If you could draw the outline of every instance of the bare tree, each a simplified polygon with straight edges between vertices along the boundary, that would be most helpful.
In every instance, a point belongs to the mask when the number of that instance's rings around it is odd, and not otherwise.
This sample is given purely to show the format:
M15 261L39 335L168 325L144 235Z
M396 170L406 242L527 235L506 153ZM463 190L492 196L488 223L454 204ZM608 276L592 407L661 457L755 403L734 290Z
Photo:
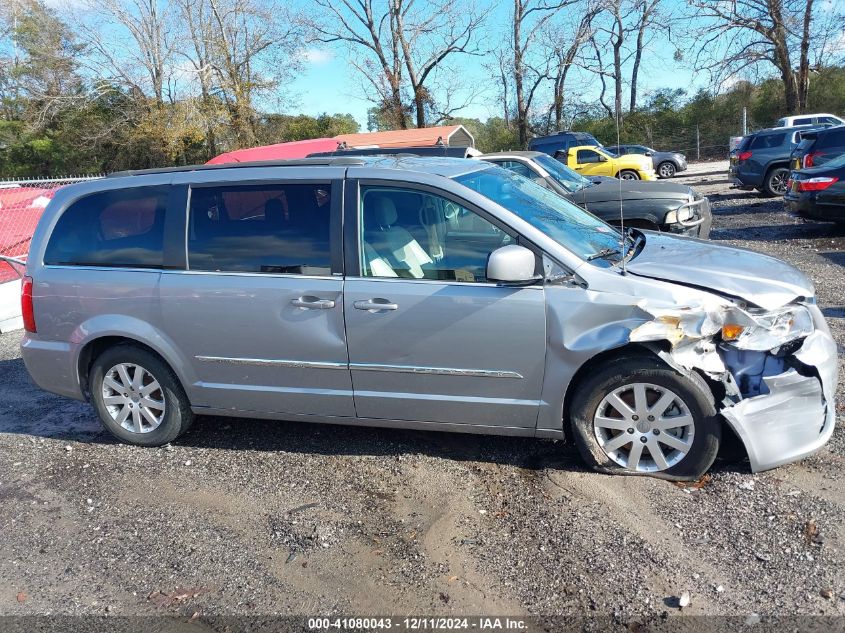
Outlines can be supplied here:
M586 7L586 11L575 24L568 24L565 28L559 25L555 25L549 29L548 44L548 49L552 51L555 59L554 70L552 74L553 90L553 102L549 113L554 115L555 129L562 130L566 98L566 86L568 76L583 48L592 35L592 22L599 11L598 5L593 4Z
M513 8L509 24L510 30L510 42L513 59L511 68L516 109L515 114L519 142L521 147L527 146L530 132L530 116L532 105L541 85L551 77L552 58L548 55L532 55L537 48L537 41L550 21L565 7L575 4L579 0L513 0Z
M656 26L665 27L667 23L659 21L660 14L658 10L661 0L640 0L635 13L636 21L632 28L636 34L635 49L632 65L630 85L630 93L629 112L635 112L637 103L639 71L642 60L643 51L646 44L649 31Z
M694 32L697 41L696 68L710 71L717 83L744 71L764 70L774 67L784 83L786 107L789 112L805 112L811 67L824 65L834 53L828 45L836 32L842 33L843 19L842 4L833 2L822 8L813 0L691 0L690 5L701 20L700 25ZM814 47L814 42L824 42L825 45Z
M487 12L478 12L471 3L452 0L418 3L413 0L314 0L315 5L321 9L320 19L305 19L314 41L325 43L342 43L357 54L351 62L371 84L377 96L375 100L396 127L408 127L407 116L412 110L417 127L424 127L429 112L443 116L442 108L438 110L432 87L439 71L448 69L448 61L456 54L477 54L481 52L476 43L479 28Z
M174 16L170 6L165 2L158 0L88 0L90 22L79 32L89 51L87 58L89 67L103 79L113 83L123 85L141 94L152 96L156 104L161 105L165 99L165 87L172 79L172 62L174 47L172 32Z

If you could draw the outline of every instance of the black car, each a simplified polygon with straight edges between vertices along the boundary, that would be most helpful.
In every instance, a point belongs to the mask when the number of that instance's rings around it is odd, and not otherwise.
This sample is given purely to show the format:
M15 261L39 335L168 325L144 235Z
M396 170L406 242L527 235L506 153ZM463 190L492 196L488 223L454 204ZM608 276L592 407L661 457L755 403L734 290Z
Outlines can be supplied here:
M660 178L670 178L675 176L677 172L685 171L688 167L686 156L680 152L668 151L658 151L643 145L629 145L608 146L604 149L619 156L629 154L639 154L651 157L655 171Z
M533 180L584 208L609 223L618 226L620 222L620 202L625 225L698 237L703 239L709 236L712 218L709 201L688 186L665 182L632 181L604 178L599 183L586 178L544 153L537 151L513 151L480 155L480 159L490 162Z
M730 159L729 175L737 187L748 190L755 189L769 196L780 196L786 194L786 186L790 170L790 155L799 142L801 133L810 129L819 129L812 126L802 126L800 127L763 129L743 137Z
M845 125L813 130L801 133L801 139L798 145L791 154L791 167L796 170L805 168L818 167L845 153Z
M784 203L787 211L794 215L814 220L845 223L845 153L821 166L792 171L789 182L789 188L784 197Z
M585 132L562 131L551 135L535 137L529 141L529 150L542 152L550 156L555 157L566 154L571 147L586 146L591 146L604 147L593 135Z

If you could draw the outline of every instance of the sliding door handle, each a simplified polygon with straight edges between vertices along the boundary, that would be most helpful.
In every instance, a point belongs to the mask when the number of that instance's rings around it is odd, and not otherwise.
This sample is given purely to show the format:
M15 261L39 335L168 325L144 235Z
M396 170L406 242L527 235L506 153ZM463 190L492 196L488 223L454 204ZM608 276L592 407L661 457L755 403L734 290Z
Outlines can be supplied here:
M312 296L305 296L292 300L291 304L296 307L306 309L330 309L335 307L335 300L320 299Z
M366 300L356 301L353 304L355 309L375 312L377 311L398 310L398 304L389 302L389 300L378 298Z

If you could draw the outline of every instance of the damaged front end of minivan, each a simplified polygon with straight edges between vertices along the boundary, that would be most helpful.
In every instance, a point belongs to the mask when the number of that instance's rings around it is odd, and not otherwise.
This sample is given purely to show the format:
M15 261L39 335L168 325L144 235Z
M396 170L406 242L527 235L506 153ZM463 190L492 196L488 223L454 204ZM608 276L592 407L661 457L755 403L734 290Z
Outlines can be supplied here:
M812 300L799 299L775 309L762 309L710 295L713 299L681 307L653 308L646 299L637 306L652 317L630 331L629 342L644 344L680 373L697 372L707 378L717 394L717 409L744 444L754 473L797 460L816 451L827 442L835 426L834 392L837 380L836 346L821 312Z

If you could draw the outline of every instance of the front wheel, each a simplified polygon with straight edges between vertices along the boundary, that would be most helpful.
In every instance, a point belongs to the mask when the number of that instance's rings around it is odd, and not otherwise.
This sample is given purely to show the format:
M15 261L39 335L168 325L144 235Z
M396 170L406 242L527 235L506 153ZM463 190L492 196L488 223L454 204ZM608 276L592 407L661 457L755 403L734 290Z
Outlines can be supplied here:
M618 174L618 178L625 180L640 180L640 176L636 171L630 170L623 170Z
M658 175L662 178L671 178L675 176L676 172L676 166L671 162L667 161L660 164L657 169Z
M672 480L695 480L705 473L716 458L721 438L721 425L716 413L712 392L697 374L683 375L659 361L648 357L636 357L621 360L603 367L577 386L577 391L571 405L571 422L576 444L584 460L594 469L611 474L650 475Z
M783 196L787 191L787 183L789 178L790 170L784 167L777 167L770 170L767 174L763 189L764 194L770 197Z

